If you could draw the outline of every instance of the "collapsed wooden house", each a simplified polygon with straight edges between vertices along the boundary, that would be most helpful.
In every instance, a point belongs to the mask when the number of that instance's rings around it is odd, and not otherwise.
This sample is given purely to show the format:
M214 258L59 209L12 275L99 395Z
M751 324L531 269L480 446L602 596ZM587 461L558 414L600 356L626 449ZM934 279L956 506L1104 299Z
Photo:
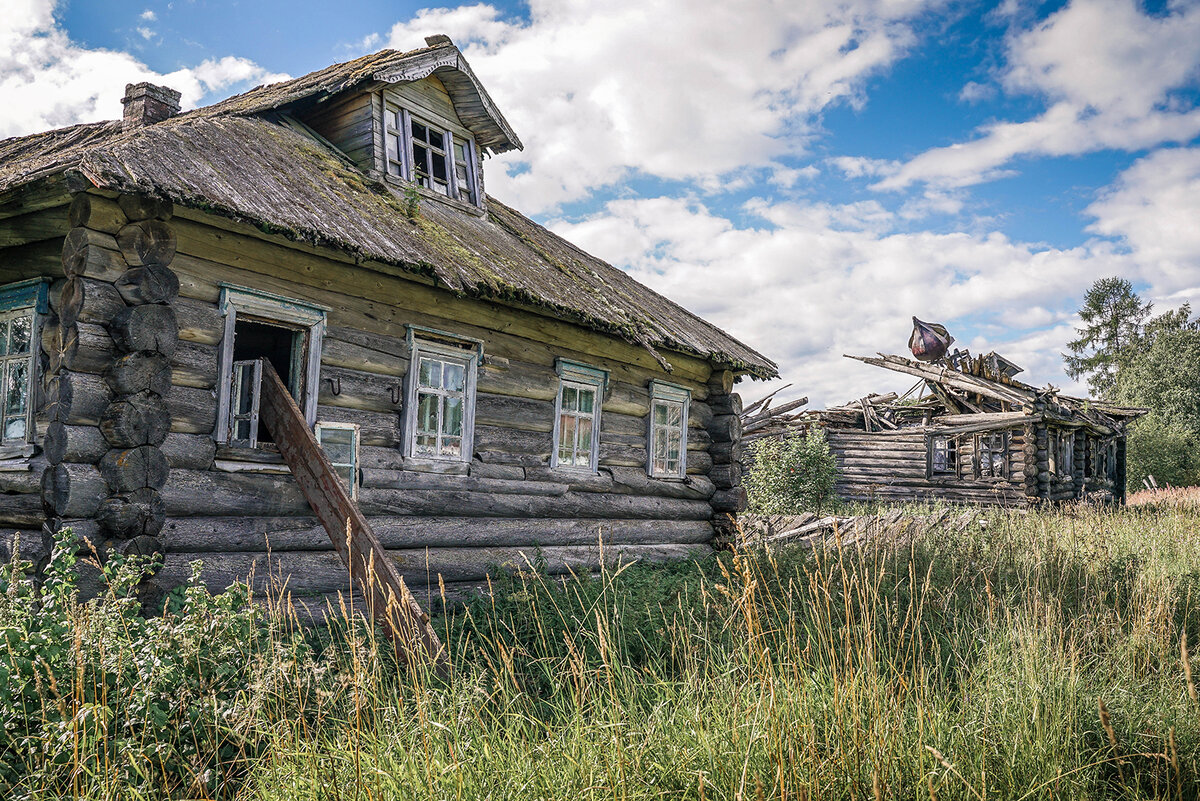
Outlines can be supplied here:
M904 501L939 500L1022 507L1040 501L1063 501L1084 498L1105 502L1123 502L1125 495L1126 425L1145 411L1064 395L1052 387L1036 388L1013 378L1022 369L994 352L977 358L960 349L938 363L924 363L900 356L847 357L918 378L918 383L902 396L892 393L871 395L835 408L770 417L759 411L760 422L743 425L751 437L774 436L818 424L824 431L838 464L837 493L842 499L860 501Z
M71 526L101 548L163 553L159 587L179 584L201 558L207 583L219 588L238 576L284 574L293 594L319 597L347 587L346 570L312 509L340 514L322 470L332 469L407 583L453 591L480 583L491 564L524 564L538 546L550 572L595 568L601 542L608 558L667 559L708 548L723 520L745 503L738 479L739 402L732 385L740 376L773 377L772 361L485 194L483 157L522 146L459 51L447 37L431 37L422 50L381 52L181 114L175 92L146 84L127 87L124 120L79 125L0 143L0 524L36 551L42 525ZM276 374L294 402L266 396ZM303 449L310 431L325 456Z

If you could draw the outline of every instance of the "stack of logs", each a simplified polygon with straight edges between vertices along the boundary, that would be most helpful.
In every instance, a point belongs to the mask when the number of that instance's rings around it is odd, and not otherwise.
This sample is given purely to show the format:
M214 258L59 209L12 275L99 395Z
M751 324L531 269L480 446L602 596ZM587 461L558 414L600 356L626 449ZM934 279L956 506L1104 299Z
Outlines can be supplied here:
M900 544L910 543L919 536L937 529L949 533L963 534L975 523L984 524L984 518L975 510L962 511L943 508L926 515L912 515L899 508L889 513L846 516L821 516L811 513L795 516L772 516L750 515L739 521L738 549L771 548L787 545L801 545L810 547L826 544L863 546L873 542Z
M734 374L726 369L713 372L708 383L708 401L713 413L708 429L712 442L710 449L713 465L708 475L716 490L710 502L717 516L714 525L718 542L732 542L734 529L732 516L746 509L746 492L742 485L742 401L740 395L733 392Z
M117 549L124 553L150 553L160 550L157 536L166 518L160 492L170 471L161 447L170 429L171 417L164 400L172 385L170 360L178 341L178 328L172 304L179 292L179 279L169 266L175 254L175 236L167 224L173 209L169 202L137 195L121 195L114 201L97 195L77 194L69 210L71 229L64 241L62 257L65 279L51 287L52 313L42 330L49 421L44 448L50 466L42 476L42 501L50 526L57 528L64 520L95 518L107 540L96 547Z

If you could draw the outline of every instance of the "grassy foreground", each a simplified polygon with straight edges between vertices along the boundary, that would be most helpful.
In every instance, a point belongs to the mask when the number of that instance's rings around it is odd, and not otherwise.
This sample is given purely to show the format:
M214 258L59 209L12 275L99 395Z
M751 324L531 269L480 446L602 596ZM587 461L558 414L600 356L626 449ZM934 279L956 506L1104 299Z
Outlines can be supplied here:
M377 652L372 631L343 625L319 643L301 635L284 614L253 612L240 591L213 600L197 585L180 594L166 617L142 619L131 602L79 608L69 598L70 578L54 572L41 599L13 575L0 587L0 784L6 797L325 799L877 799L1195 798L1200 795L1200 703L1187 659L1200 640L1200 511L1177 505L1100 512L1084 508L1029 514L988 513L987 525L952 539L934 532L910 543L718 557L661 568L633 566L559 587L531 573L434 622L453 651L454 674L447 682L400 672ZM117 572L116 595L132 579Z

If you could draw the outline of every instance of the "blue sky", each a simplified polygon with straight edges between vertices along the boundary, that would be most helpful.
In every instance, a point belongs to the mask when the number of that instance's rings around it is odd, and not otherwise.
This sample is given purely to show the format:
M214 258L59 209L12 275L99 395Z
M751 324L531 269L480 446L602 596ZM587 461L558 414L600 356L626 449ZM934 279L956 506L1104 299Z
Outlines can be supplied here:
M527 147L485 164L488 191L732 332L780 362L785 377L817 404L839 402L876 390L903 388L904 380L841 358L841 353L903 352L911 314L943 322L973 353L996 349L1026 367L1028 381L1079 389L1062 374L1061 357L1082 294L1094 278L1123 274L1162 309L1200 297L1200 3L1117 0L995 4L914 0L750 0L734 4L692 0L500 3L429 7L399 2L288 3L244 0L13 0L0 29L0 137L117 115L125 82L151 79L181 90L189 107L386 47L415 48L426 34L447 33L460 45Z

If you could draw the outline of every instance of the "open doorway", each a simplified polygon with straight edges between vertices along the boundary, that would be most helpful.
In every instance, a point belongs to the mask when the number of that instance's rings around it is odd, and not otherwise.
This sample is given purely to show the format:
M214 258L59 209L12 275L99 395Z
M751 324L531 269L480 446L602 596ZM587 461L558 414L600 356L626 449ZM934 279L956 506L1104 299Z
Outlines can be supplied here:
M233 358L234 366L232 393L231 440L258 444L274 442L272 436L265 426L258 425L259 374L252 361L262 359L270 363L297 402L302 404L303 392L301 366L305 358L305 331L276 323L254 319L237 319L234 328Z

